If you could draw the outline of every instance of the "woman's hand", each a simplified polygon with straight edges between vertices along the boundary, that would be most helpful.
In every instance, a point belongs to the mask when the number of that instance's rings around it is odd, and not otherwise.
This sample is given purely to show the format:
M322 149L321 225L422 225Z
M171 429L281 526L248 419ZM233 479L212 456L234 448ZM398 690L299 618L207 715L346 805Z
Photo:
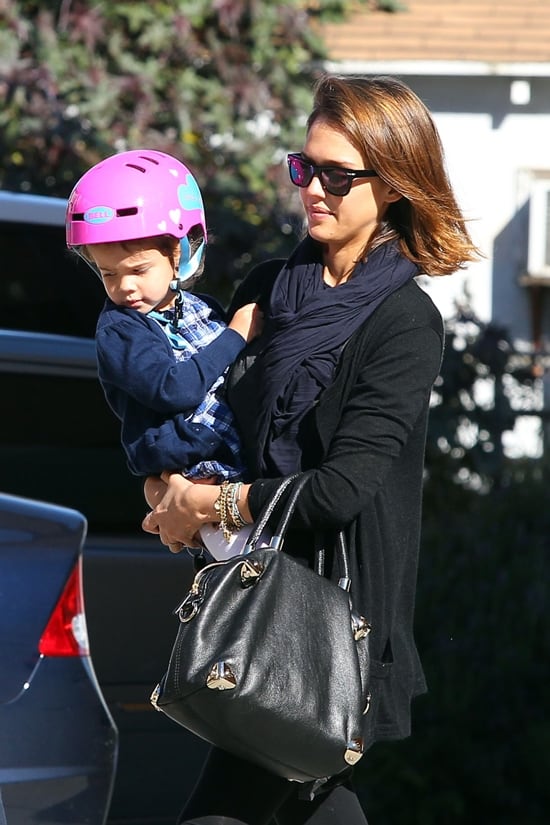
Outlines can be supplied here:
M195 484L178 473L163 473L162 478L152 476L146 480L144 490L146 501L154 509L143 519L142 528L147 532L158 534L162 543L169 547L172 552L178 552L184 547L201 547L197 532L203 524L216 521L216 513L214 503L218 497L220 489L218 485L202 484Z

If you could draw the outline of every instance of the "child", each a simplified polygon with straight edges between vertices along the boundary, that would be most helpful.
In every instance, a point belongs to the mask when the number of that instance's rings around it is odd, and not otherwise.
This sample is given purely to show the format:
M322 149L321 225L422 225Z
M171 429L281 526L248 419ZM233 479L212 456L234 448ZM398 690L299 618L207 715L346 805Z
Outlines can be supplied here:
M200 190L191 172L179 160L159 151L135 150L113 155L88 170L76 184L69 198L66 219L66 243L98 273L108 296L97 323L96 342L99 378L109 405L121 422L121 439L131 472L141 476L158 475L164 471L179 471L192 480L205 482L238 481L244 472L239 439L223 390L224 373L237 355L261 329L261 315L253 303L239 309L226 326L221 308L210 297L194 295L187 291L203 273L206 238L205 214ZM236 500L231 502L232 512L223 520L224 534L212 527L200 532L204 542L211 536L211 553L224 556L239 553L230 528L242 526Z

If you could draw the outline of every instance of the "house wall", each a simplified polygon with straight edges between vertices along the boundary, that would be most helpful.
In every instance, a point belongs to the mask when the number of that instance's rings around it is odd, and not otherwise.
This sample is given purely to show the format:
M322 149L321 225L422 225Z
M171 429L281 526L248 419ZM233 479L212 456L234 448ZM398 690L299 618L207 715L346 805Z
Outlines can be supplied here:
M530 349L533 337L532 312L529 289L519 284L519 277L526 273L528 240L528 208L529 186L534 171L546 170L550 175L550 77L530 77L530 101L522 105L515 104L510 100L512 78L503 76L407 76L402 77L425 102L432 112L439 128L445 149L449 174L461 205L470 221L470 231L487 258L468 267L467 271L443 279L430 279L426 287L446 318L453 314L457 302L467 301L482 320L493 320L508 329L520 348ZM550 339L550 283L541 291L543 298L542 329L547 343Z

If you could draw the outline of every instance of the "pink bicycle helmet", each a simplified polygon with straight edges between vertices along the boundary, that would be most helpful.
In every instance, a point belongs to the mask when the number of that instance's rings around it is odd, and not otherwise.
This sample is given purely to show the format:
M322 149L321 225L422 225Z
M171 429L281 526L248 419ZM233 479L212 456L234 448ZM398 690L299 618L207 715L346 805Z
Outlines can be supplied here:
M150 150L132 150L110 156L87 171L76 184L68 200L66 216L66 245L78 252L79 247L100 243L117 242L167 235L180 239L181 253L178 275L179 287L192 280L202 260L206 241L206 223L203 202L199 187L193 175L183 163L166 153ZM203 242L193 254L187 237L190 229L198 225L202 230Z

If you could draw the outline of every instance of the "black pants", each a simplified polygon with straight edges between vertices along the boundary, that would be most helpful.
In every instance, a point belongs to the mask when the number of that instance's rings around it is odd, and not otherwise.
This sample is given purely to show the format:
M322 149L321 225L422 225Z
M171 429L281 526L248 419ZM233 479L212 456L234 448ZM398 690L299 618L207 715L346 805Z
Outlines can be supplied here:
M194 791L178 817L178 824L195 823L202 825L200 818L204 817L204 825L226 825L223 818L228 818L227 825L367 825L366 818L350 783L338 786L326 792L318 794L312 801L299 799L300 784L287 781L245 761L217 749L212 749Z

